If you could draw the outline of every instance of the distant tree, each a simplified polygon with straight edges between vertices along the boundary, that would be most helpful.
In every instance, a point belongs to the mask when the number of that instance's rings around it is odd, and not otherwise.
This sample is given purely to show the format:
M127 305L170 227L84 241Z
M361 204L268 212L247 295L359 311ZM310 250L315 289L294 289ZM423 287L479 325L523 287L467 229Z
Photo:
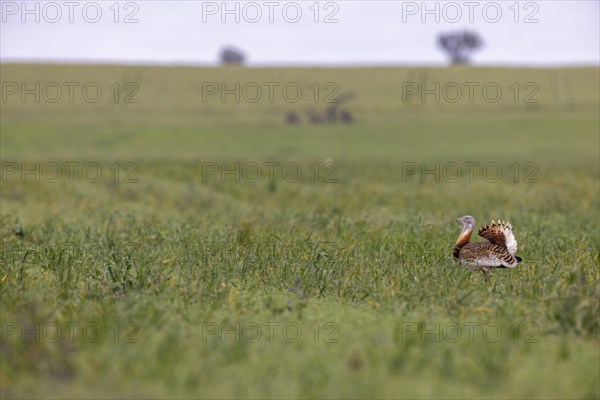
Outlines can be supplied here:
M483 41L477 32L463 31L461 32L453 32L443 33L438 36L438 44L444 52L446 52L450 58L453 64L469 64L470 60L470 54L483 46Z
M220 57L221 64L226 65L243 65L245 62L245 54L240 50L231 46L227 46L221 50Z

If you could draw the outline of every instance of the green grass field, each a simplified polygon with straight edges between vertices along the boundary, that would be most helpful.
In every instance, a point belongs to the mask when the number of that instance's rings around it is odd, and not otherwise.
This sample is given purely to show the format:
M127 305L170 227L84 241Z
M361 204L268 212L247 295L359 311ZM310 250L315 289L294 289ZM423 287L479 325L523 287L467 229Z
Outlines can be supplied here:
M597 68L559 69L423 68L276 69L95 66L2 64L1 143L1 352L0 393L2 398L460 398L541 398L596 399L600 397L600 160L599 77ZM456 217L471 213L480 225L498 218L512 222L523 262L516 268L496 270L488 280L459 266L450 253L460 229ZM353 92L356 98L339 107L352 111L354 124L309 124L307 111L323 112L329 95ZM206 93L224 81L230 89L240 82L241 97ZM296 103L278 89L289 84L303 92ZM440 95L407 94L422 82ZM287 111L299 113L301 125L285 124ZM71 103L64 82L76 82ZM476 84L472 103L463 83ZM268 99L265 82L275 88L273 102ZM98 86L103 92L96 102L89 102ZM256 86L266 90L254 103ZM455 103L455 86L465 89ZM80 88L90 86L87 101ZM22 97L22 83L32 92ZM503 94L490 100L498 86Z

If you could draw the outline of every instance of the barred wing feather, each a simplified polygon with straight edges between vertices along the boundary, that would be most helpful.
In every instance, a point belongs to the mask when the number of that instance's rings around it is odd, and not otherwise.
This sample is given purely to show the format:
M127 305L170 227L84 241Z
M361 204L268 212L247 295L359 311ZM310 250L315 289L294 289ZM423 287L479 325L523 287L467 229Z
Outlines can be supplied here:
M492 244L507 250L513 257L517 251L517 242L512 231L512 226L510 223L503 221L494 222L493 219L491 225L485 225L478 231L478 235Z
M516 266L521 259L510 253L507 248L491 243L469 243L460 250L460 257L461 261L470 266L475 267L499 267L512 268Z

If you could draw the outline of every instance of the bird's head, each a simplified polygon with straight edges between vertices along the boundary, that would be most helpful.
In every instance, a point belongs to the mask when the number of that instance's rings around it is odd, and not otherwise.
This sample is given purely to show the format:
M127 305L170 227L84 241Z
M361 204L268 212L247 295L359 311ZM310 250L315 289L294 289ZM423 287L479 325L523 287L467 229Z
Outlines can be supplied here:
M459 218L457 218L457 221L462 223L463 225L463 230L472 229L474 229L473 228L475 224L475 218L469 215L466 215Z

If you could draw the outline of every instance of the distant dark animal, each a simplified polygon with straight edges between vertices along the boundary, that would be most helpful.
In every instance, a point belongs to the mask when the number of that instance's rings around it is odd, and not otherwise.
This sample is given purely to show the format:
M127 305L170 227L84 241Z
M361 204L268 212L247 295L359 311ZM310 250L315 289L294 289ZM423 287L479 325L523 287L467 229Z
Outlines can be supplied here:
M345 110L340 110L339 114L340 120L344 123L353 123L354 121L354 119L352 113L348 110L343 109Z
M301 122L300 117L298 113L294 111L288 111L285 118L286 122L291 125L300 125Z
M307 110L308 117L311 124L321 124L326 122L326 117L318 112L311 108L312 109Z

